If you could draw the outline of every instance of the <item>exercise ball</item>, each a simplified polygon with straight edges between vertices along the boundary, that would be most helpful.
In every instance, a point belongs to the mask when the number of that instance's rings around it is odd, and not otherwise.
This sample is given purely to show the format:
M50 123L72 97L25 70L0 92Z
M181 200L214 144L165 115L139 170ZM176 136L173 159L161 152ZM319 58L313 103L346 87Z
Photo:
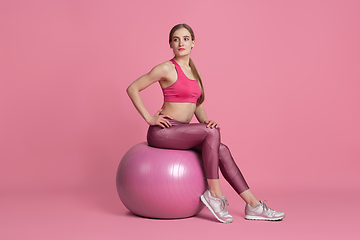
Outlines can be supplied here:
M138 144L133 147L125 154L120 163L117 171L116 180L116 184L119 197L127 209L133 213L140 216L152 218L162 218L166 219L175 218L184 218L193 216L200 212L204 206L200 200L200 197L207 188L207 183L204 174L202 162L200 153L190 150L183 150L163 149L151 147L144 142Z

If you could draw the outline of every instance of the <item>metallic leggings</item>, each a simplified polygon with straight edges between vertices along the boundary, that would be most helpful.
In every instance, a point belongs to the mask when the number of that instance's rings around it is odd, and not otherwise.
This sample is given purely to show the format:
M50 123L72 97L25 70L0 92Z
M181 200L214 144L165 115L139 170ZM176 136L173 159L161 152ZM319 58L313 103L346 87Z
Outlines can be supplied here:
M171 149L192 149L202 154L202 158L207 179L219 179L218 167L219 167L224 177L234 189L239 194L243 192L249 188L242 174L234 161L228 148L228 147L220 142L220 131L215 128L207 128L205 123L186 123L167 118L170 122L172 126L167 128L163 128L157 125L149 126L147 137L148 144L153 147Z

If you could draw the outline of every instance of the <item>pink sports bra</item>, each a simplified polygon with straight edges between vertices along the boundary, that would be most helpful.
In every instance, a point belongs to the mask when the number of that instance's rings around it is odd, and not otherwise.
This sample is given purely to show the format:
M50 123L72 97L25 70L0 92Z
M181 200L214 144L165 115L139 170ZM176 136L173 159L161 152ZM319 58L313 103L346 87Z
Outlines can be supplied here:
M165 88L162 88L163 93L165 102L187 102L196 103L198 98L201 96L201 90L197 80L192 80L187 77L184 73L181 68L178 64L174 59L169 60L174 64L177 72L178 77L175 83Z

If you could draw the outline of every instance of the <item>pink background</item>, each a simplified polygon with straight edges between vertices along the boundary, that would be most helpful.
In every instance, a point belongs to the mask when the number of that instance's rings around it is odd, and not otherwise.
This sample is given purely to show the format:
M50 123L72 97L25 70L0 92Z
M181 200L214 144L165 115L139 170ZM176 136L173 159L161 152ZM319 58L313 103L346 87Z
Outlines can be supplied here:
M184 237L185 232L203 228L196 236L203 236L213 228L219 230L213 237L227 233L250 236L270 231L279 239L288 239L296 233L299 238L314 236L337 237L346 235L348 240L355 236L353 225L360 208L355 206L345 222L340 220L341 206L354 204L359 199L360 119L360 44L360 3L356 1L284 1L242 1L236 0L214 1L109 1L80 0L64 1L19 1L0 1L0 224L2 239L21 239L25 236L35 239L97 239L104 234L108 240L130 235L140 239L150 234L142 231L134 233L130 226L141 226L157 233L157 239L169 239L169 233L181 225L186 231L170 238ZM125 91L129 84L154 66L171 58L172 52L168 45L168 33L174 24L186 22L195 30L196 44L191 56L202 76L206 93L205 108L209 117L221 125L222 141L227 144L253 190L259 197L271 200L269 205L288 214L284 221L274 224L243 221L243 204L225 182L221 179L225 194L230 196L236 222L229 225L214 224L207 212L195 218L170 221L142 219L129 214L117 197L115 186L116 169L122 157L131 146L146 140L147 125L134 108ZM141 93L149 113L154 113L162 106L161 86L155 84ZM327 222L320 222L319 216L326 218Z

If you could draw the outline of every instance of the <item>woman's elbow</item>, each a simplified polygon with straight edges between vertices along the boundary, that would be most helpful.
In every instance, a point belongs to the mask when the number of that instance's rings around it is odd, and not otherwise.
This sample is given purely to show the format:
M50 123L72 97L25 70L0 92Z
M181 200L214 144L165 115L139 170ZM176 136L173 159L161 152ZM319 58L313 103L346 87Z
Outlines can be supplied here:
M127 94L128 94L128 96L131 91L131 85L129 85L126 90Z
M126 91L129 96L135 91L136 91L133 85L131 85L133 84L129 85L127 89L126 90Z

